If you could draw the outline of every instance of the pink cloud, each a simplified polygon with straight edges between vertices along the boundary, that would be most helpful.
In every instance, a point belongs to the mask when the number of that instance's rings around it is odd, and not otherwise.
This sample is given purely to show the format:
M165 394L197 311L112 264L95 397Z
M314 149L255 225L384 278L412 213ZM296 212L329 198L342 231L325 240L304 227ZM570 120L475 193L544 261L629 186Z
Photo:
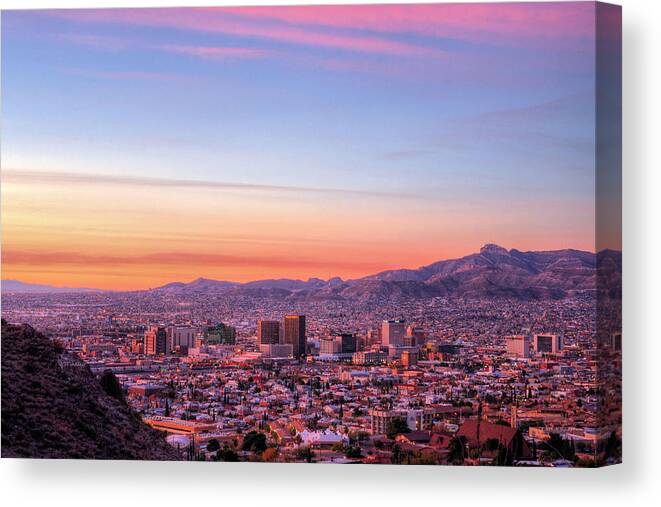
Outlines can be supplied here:
M92 70L72 68L61 68L63 72L92 78L114 80L145 80L168 81L188 81L191 77L175 74L141 71L110 71Z
M74 44L81 45L112 52L121 51L129 48L133 44L129 40L117 37L102 36L81 34L64 33L55 35L57 38Z
M379 32L415 33L421 35L443 37L454 37L481 42L497 42L499 38L528 38L543 41L553 38L557 44L567 39L592 37L595 8L592 2L463 4L459 3L436 4L364 5L294 6L232 7L205 8L209 12L231 13L247 19L260 19L275 20L292 24L349 29L369 30Z
M196 46L174 45L163 45L156 48L165 51L193 56L208 59L221 60L231 58L257 58L267 56L273 51L255 48L235 47L212 47Z
M298 27L288 23L264 24L248 17L234 16L227 17L224 9L190 8L192 9L128 9L47 11L48 14L80 22L104 23L164 27L271 40L298 45L323 47L368 53L423 56L441 56L443 52L433 48L371 35L358 35L320 31L315 27Z
M455 66L467 56L410 40L402 40L402 36L414 35L437 41L437 46L450 39L471 43L576 51L587 51L592 48L594 32L594 5L588 1L567 3L440 4L253 7L220 7L198 8L77 10L47 11L48 14L80 22L162 27L250 38L296 46L325 48L344 51L348 54L342 57L318 56L313 65L331 70L360 70L365 55L407 56L413 65L412 57L419 57L428 63L432 60L453 61ZM253 58L277 54L264 48L246 48L179 46L160 47L173 52L210 59ZM305 63L305 55L282 49L276 53L295 62ZM381 69L371 69L382 74L406 74L405 70L384 65ZM561 59L563 66L572 65L573 59ZM102 41L89 40L90 44L102 45ZM473 52L472 58L481 57Z
M178 45L161 45L159 46L149 46L150 49L157 49L165 51L211 59L242 58L252 58L265 56L273 52L265 49L238 47L213 47ZM108 51L121 51L138 47L146 47L140 42L125 38L79 34L58 34L57 38L71 43ZM139 78L162 77L154 73L107 73L97 72L95 77L135 77Z

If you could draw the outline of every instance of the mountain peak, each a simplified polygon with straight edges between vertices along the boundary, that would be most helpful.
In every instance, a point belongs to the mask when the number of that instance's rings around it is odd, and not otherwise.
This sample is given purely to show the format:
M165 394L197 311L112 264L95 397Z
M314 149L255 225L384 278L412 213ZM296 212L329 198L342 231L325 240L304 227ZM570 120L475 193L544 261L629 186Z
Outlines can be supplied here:
M482 254L509 254L508 250L498 245L490 243L488 243L483 246L480 250L481 255Z

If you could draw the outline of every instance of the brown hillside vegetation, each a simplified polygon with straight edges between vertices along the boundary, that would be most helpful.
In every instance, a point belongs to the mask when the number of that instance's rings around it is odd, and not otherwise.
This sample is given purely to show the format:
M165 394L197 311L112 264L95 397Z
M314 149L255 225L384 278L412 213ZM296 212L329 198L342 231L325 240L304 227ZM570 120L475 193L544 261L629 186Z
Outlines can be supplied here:
M177 460L176 452L165 441L162 435L143 423L138 415L122 400L108 395L86 365L72 355L62 351L46 337L28 326L9 325L2 320L2 376L1 380L2 402L2 418L1 457L164 460Z

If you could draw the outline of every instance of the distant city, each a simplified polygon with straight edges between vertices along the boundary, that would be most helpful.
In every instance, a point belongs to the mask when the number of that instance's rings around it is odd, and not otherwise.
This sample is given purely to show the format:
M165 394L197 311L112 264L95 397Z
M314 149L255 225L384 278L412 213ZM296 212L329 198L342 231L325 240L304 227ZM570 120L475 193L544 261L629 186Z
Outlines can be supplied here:
M596 467L622 461L621 30L621 8L598 2L506 2L368 5L16 10L2 12L2 457L39 458L567 467Z
M161 289L127 292L3 292L3 318L12 323L29 323L81 360L98 376L111 371L120 383L130 406L152 427L161 431L182 460L251 461L398 464L483 464L543 466L588 466L620 460L620 396L604 397L600 383L609 381L617 393L622 343L619 313L609 315L606 340L597 341L596 292L582 290L561 298L423 296L418 298L373 295L369 298L304 299L278 292L245 293L210 289L182 290L187 284L171 284ZM483 260L506 255L490 246L478 254Z

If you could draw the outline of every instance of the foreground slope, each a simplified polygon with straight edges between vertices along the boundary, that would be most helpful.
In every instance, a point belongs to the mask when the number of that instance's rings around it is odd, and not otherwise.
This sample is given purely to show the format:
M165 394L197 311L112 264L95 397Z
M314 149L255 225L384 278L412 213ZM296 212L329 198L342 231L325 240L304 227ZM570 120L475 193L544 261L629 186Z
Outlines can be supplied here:
M142 422L139 416L129 408L125 401L106 394L99 381L81 361L61 350L47 338L30 327L9 325L2 320L2 442L1 457L167 460L177 459L176 453L165 441L163 436Z

